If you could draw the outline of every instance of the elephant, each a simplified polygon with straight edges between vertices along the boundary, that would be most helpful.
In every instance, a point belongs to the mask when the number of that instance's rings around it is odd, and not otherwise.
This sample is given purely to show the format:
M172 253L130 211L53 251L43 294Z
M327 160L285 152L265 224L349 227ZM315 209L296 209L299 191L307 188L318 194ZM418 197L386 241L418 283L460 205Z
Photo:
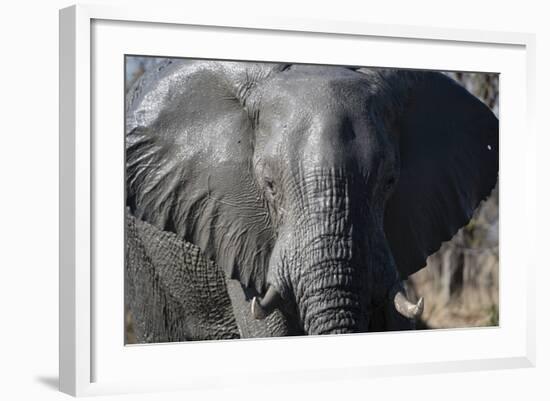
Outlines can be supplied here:
M127 265L128 301L141 341L233 338L266 336L338 334L411 329L423 310L423 299L410 301L402 281L426 265L426 259L470 220L475 210L496 185L499 167L499 121L489 108L460 85L438 71L347 66L176 59L166 59L135 82L126 95L126 200L128 228L143 240L126 252L130 264L146 260L151 274L140 276L146 270ZM174 293L186 294L176 314L167 304L177 302ZM165 292L153 298L143 295L155 285ZM154 335L143 327L158 325ZM154 316L144 310L157 306ZM186 260L185 249L196 255ZM150 250L161 245L171 250ZM161 332L171 326L170 336Z

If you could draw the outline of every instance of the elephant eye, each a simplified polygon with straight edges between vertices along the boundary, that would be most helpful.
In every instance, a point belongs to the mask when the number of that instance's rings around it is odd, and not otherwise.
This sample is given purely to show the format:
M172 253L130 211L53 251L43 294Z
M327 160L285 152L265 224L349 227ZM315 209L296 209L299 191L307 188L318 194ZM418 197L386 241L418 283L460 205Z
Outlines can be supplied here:
M265 186L267 190L272 196L276 193L274 185L273 180L266 178L265 181Z
M394 186L396 181L396 178L393 176L392 176L386 180L384 187L385 190L387 191L391 190Z

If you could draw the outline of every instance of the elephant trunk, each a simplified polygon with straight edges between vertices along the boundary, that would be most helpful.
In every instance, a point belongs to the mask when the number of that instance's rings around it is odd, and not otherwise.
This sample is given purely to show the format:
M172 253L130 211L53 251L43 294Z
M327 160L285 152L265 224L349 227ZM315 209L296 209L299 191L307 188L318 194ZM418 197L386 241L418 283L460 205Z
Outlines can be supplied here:
M295 222L292 242L294 246L288 261L291 267L288 272L293 293L299 315L305 332L309 334L331 334L357 332L363 327L361 320L361 281L358 256L355 252L353 242L353 223L358 221L352 212L354 195L351 191L350 175L344 171L330 170L317 172L302 178L304 185L296 203L301 205L300 210L295 210Z
M302 320L304 329L309 334L333 334L357 332L359 328L361 315L360 310L359 291L352 266L348 263L331 255L319 261L314 262L307 267L296 289L296 297L298 310Z
M357 332L368 324L362 316L360 308L360 281L357 276L357 271L351 261L351 244L349 240L324 234L310 241L311 246L306 246L288 269L292 273L290 279L293 295L304 331L308 334L333 334ZM281 296L275 287L281 287L275 284L270 286L263 297L255 297L252 301L251 307L253 316L258 319L263 319L277 307L281 300Z

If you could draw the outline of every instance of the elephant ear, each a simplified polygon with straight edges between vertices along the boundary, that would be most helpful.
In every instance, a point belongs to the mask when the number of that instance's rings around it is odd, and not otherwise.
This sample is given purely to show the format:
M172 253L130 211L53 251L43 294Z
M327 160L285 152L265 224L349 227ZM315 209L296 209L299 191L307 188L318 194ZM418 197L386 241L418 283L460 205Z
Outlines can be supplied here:
M388 84L401 100L401 113L396 120L401 167L399 180L394 192L387 204L385 215L385 232L401 277L405 278L425 266L427 257L439 249L442 243L450 239L460 228L468 223L479 203L488 196L496 184L499 167L499 156L498 120L489 108L457 83L442 74L433 72L395 72L387 76Z
M128 92L126 111L126 168L127 204L135 216L163 230L176 233L179 237L198 246L206 257L214 261L225 270L228 277L238 279L246 286L264 290L273 232L265 202L255 183L252 168L254 137L254 88L278 70L278 65L201 61L171 60L160 65L144 75Z

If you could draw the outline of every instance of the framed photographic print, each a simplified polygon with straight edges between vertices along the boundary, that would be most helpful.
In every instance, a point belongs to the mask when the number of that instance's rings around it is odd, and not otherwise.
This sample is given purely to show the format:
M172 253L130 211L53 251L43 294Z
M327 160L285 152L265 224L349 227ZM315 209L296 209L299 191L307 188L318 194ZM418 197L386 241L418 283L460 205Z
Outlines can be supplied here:
M238 376L260 385L276 378L281 381L311 380L529 366L534 363L532 264L529 251L533 208L533 135L529 127L533 86L532 35L317 21L266 19L240 20L91 6L73 6L60 12L60 181L61 185L60 330L60 390L75 395L218 387L238 383Z

